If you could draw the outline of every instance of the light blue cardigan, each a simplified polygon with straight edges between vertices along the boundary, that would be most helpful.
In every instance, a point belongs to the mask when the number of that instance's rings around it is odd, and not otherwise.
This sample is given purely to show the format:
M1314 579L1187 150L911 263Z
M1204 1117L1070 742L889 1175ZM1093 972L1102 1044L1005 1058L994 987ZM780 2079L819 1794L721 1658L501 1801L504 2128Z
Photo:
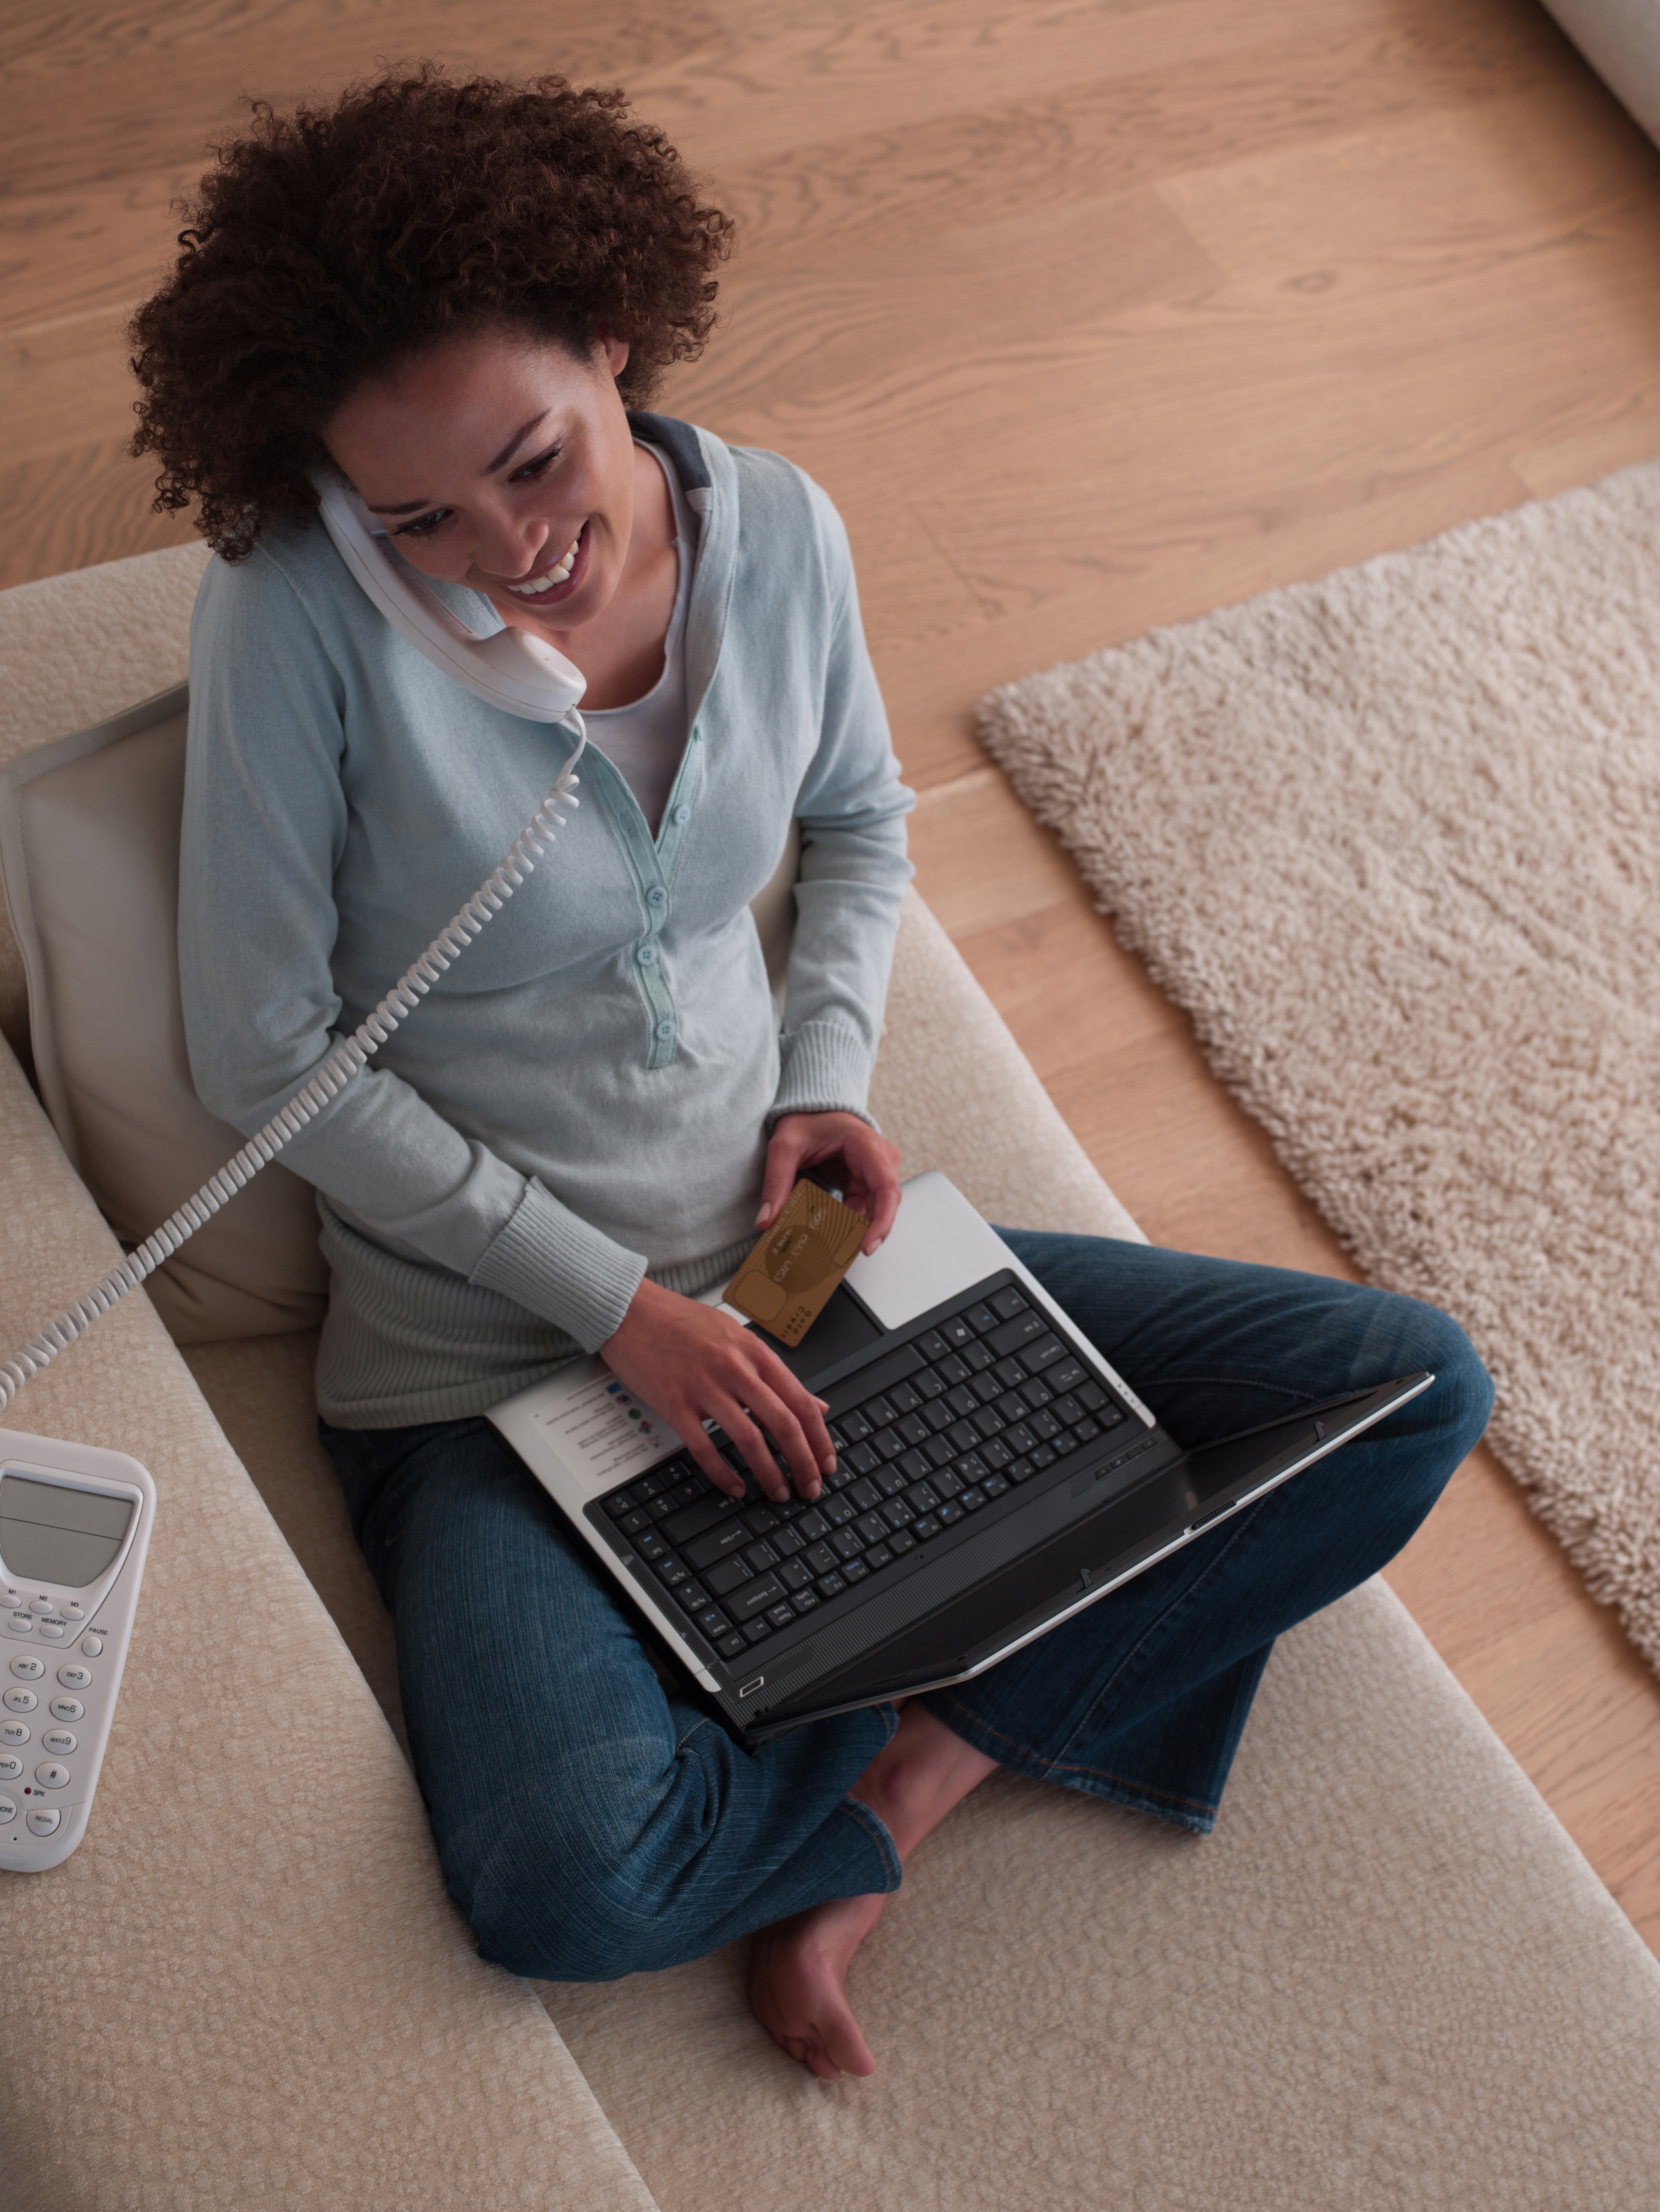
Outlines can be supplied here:
M786 1110L865 1109L904 884L904 790L861 633L846 534L824 494L784 459L657 416L635 416L635 431L669 452L701 526L685 633L690 734L656 842L618 771L593 749L582 763L581 808L526 885L284 1159L316 1186L332 1287L319 1370L319 1406L335 1425L363 1428L470 1416L613 1333L643 1275L685 1292L717 1282L751 1244L769 1121ZM434 670L370 605L319 526L269 531L244 565L210 564L194 613L179 936L186 1030L196 1088L215 1112L251 1133L358 1021L505 852L550 784L570 737L493 709ZM804 839L782 1035L748 903L775 872L794 817ZM456 589L445 595L477 630L500 626L485 600Z

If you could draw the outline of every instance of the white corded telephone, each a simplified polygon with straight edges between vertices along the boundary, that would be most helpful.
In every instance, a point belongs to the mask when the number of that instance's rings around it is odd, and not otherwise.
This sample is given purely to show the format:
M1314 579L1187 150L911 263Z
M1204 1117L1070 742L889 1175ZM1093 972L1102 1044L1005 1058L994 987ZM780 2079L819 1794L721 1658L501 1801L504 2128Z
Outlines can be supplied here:
M0 1429L0 1867L41 1871L67 1857L83 1837L125 1658L155 1507L155 1484L145 1468L122 1455ZM575 768L587 741L577 708L586 678L555 649L515 629L480 639L440 603L350 488L319 477L319 515L356 583L405 638L447 675L503 712L570 728L578 740L547 796L507 855L354 1033L333 1049L292 1098L163 1225L13 1358L0 1363L0 1413L27 1382L162 1263L335 1097L526 878L576 805Z

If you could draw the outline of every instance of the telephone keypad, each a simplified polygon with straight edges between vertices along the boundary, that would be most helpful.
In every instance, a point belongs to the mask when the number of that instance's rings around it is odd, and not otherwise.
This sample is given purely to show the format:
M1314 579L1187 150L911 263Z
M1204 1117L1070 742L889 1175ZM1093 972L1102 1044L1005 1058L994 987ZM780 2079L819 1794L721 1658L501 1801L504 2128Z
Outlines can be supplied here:
M32 1731L25 1722L11 1721L0 1725L0 1744L15 1747L28 1743L32 1739Z
M100 1655L104 1648L102 1637L89 1634L82 1639L80 1649L87 1656L95 1657Z
M52 1698L50 1702L49 1710L54 1717L64 1722L79 1721L84 1717L86 1709L78 1698L64 1696Z
M17 1818L18 1807L14 1798L0 1790L0 1824L9 1823Z
M68 1757L78 1748L78 1739L72 1731L60 1728L46 1732L41 1738L43 1747L60 1757Z
M93 1680L91 1668L77 1664L71 1664L58 1668L57 1679L64 1687L72 1690L82 1690L90 1686Z
M68 1785L71 1778L70 1770L66 1766L55 1763L43 1763L36 1766L34 1772L35 1782L41 1786L55 1790L61 1790Z
M27 1818L27 1825L31 1834L39 1838L46 1838L55 1833L61 1824L62 1814L58 1808L39 1808L29 1810Z
M21 1680L32 1680L40 1679L45 1673L45 1662L33 1656L20 1656L11 1660L9 1672Z
M0 1782L9 1782L20 1778L24 1770L24 1760L15 1754L8 1753L0 1755Z
M14 1713L23 1714L33 1711L39 1705L38 1696L32 1691L21 1688L10 1688L0 1701L7 1710Z

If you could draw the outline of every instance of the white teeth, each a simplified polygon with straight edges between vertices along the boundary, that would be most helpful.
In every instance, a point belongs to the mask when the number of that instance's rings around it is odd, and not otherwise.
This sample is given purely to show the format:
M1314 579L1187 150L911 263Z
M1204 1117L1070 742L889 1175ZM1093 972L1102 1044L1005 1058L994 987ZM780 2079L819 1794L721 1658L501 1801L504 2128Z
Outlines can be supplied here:
M507 588L521 596L538 596L555 585L568 580L574 566L581 542L581 532L555 567L525 585L508 585Z

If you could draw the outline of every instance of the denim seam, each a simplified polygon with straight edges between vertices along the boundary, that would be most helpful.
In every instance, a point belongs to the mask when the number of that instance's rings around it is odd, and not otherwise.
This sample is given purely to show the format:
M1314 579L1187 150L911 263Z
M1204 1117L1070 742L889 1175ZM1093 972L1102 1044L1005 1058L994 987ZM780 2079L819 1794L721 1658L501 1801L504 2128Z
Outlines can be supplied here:
M882 1893L889 1895L900 1887L903 1879L903 1865L891 1834L879 1816L860 1801L849 1796L843 1798L838 1809L852 1816L865 1831L881 1856L885 1875Z
M1092 1778L1146 1797L1156 1797L1171 1805L1190 1808L1214 1816L1219 1808L1213 1802L1160 1790L1139 1779L1079 1762L1049 1758L995 1729L953 1698L947 1700L952 1711L983 1739L992 1739L1014 1753L1024 1763L1023 1769L1037 1779L1057 1780L1064 1774ZM987 1742L980 1746L993 1756ZM1000 1764L1010 1765L1008 1759L1000 1759Z

